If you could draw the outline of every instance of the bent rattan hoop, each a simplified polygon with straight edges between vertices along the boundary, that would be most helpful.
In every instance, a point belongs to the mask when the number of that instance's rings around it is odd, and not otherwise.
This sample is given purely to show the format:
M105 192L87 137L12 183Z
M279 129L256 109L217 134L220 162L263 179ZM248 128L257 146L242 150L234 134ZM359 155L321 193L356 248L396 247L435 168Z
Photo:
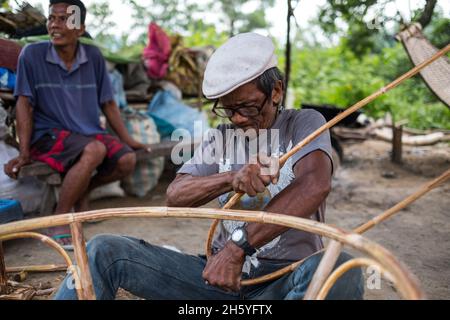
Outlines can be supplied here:
M376 267L380 272L383 275L392 282L396 282L389 273L388 271L375 261L370 259L364 258L357 258L359 259L354 259L347 262L338 267L330 276L325 282L317 296L317 300L324 300L327 296L330 291L339 278L341 277L347 272L352 269L360 267Z
M21 232L23 233L18 233L0 236L0 242L4 242L18 239L22 239L29 238L41 241L41 242L55 250L58 254L62 256L66 264L67 268L69 268L73 265L72 261L70 257L64 249L55 241L49 237L38 233L30 232Z
M64 270L71 274L74 280L76 288L81 288L80 275L74 265L70 257L64 249L55 241L51 238L47 236L38 233L32 232L20 232L11 234L0 236L0 243L18 239L24 239L28 238L38 240L56 251L64 260L66 264ZM52 268L61 270L61 266L38 266L29 268L34 272L46 271ZM19 268L18 273L28 268L27 267Z
M55 227L70 224L76 224L80 226L83 222L123 218L183 218L206 219L238 220L248 222L273 224L296 229L312 233L341 242L369 256L391 274L395 285L401 297L407 299L424 299L425 295L420 288L419 283L415 276L385 248L357 234L347 232L331 226L309 220L276 214L271 214L264 212L241 211L206 209L178 208L162 208L133 208L109 210L104 210L82 213L62 215L18 222L0 226L0 237L4 238L13 234L27 232L37 229ZM80 271L80 279L81 287L78 292L80 299L96 299L92 289L92 280L89 274ZM80 242L74 242L75 251L87 253L85 246L80 246ZM80 255L76 255L77 266L82 269L82 264L86 263Z

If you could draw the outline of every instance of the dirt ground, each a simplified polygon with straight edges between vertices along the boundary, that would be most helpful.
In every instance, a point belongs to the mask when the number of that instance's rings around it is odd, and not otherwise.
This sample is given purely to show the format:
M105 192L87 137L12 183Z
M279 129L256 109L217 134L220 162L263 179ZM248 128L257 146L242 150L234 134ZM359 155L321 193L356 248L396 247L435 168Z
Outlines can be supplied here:
M333 191L328 200L327 223L351 230L388 209L412 193L425 183L438 176L450 167L450 147L447 143L430 147L404 147L404 164L400 166L390 163L390 144L377 141L367 141L362 143L344 145L345 159L334 178ZM450 183L447 183L414 204L398 215L367 233L366 237L387 248L417 276L428 298L433 299L450 299ZM202 252L210 222L197 220L138 219L108 221L86 225L85 230L88 239L98 234L107 233L128 235L143 239L155 244L174 246L183 251L196 254ZM21 240L5 243L6 265L11 266L62 263L61 259L43 245L33 241ZM166 171L158 187L144 199L127 198L105 199L97 201L92 204L93 209L117 207L165 206L165 191L173 176L173 172ZM59 282L64 277L64 273L30 275L25 283L40 287L57 287ZM390 284L383 281L380 289L366 290L366 299L397 299L398 297ZM122 291L119 295L120 299L135 298Z

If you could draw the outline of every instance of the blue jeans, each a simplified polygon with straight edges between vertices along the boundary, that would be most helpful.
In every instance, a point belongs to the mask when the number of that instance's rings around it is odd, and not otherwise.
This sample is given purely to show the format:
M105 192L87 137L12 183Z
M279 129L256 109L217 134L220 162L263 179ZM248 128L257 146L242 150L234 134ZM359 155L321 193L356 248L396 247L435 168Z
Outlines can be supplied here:
M202 273L206 265L206 259L179 253L149 244L144 241L127 237L107 235L102 235L96 237L88 243L87 249L91 274L96 295L98 300L114 300L119 287L139 297L150 300L283 300L301 300L304 296L322 255L317 255L310 258L292 273L270 283L252 287L244 288L238 293L230 293L206 284L202 277ZM362 270L356 269L349 272L341 278L330 292L328 299L343 300L363 299L364 292ZM76 300L77 296L73 284L73 278L69 275L64 281L56 295L55 299L64 300ZM250 273L250 277L257 277L274 271L288 264L262 261L260 267ZM343 253L338 260L337 266L352 258L347 254Z

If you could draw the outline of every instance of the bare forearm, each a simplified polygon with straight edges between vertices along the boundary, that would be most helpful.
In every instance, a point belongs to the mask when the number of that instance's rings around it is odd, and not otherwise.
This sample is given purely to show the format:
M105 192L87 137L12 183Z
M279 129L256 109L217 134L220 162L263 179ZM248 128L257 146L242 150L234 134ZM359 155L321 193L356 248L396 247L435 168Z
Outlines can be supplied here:
M228 192L232 192L232 185L233 173L224 173L222 174L218 174L206 177L195 177L188 175L180 175L169 187L167 193L167 205L170 207L199 207L208 203L220 196Z
M132 143L132 139L129 134L125 126L121 117L119 109L115 102L107 102L103 107L103 112L109 124L114 131L120 139L124 142L128 144Z
M33 128L33 113L32 108L29 103L26 97L19 97L19 99L16 108L17 132L19 138L20 148L20 155L25 157L29 157L30 151L30 147L31 139Z

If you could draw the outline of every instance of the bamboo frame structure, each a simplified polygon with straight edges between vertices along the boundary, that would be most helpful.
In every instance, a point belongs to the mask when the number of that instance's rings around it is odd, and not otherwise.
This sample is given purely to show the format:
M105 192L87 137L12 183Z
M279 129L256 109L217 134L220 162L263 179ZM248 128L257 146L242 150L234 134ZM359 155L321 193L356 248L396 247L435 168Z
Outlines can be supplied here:
M280 158L280 167L284 166L287 160L326 131L330 129L344 119L373 101L380 96L395 88L408 79L416 75L422 70L443 56L450 51L450 44L449 44L430 58L412 69L388 85L351 107L317 130L302 141L289 152ZM335 264L343 247L337 243L332 242L330 246L330 252L326 253L325 260L322 260L307 291L306 298L312 298L318 294L318 291ZM242 285L251 285L265 282L269 280L286 274L292 271L294 266L297 267L301 264L297 263L291 266L274 273L263 278L255 279L251 281L247 281ZM211 226L206 243L206 254L209 258L212 254L212 244L215 232L220 221L216 220ZM244 194L235 194L224 207L224 209L232 209ZM393 213L386 212L388 216Z
M424 299L425 295L420 288L419 283L415 276L385 248L357 234L348 232L314 221L288 216L263 212L207 209L179 208L132 208L104 210L82 213L61 215L17 222L5 225L0 225L0 238L17 233L21 233L42 228L50 228L69 224L76 230L81 231L83 222L105 220L121 218L183 218L206 219L238 220L249 222L273 224L317 234L344 243L369 256L389 272L395 280L396 286L401 296L407 299ZM90 277L84 276L85 283L77 292L80 299L93 298L89 291L92 285ZM76 255L77 266L82 265L86 249L82 241L74 241L75 251L80 253Z
M262 212L223 210L168 208L133 208L135 209L106 210L84 213L62 215L19 222L0 226L0 239L37 229L61 226L70 224L75 251L75 258L80 271L72 270L77 285L77 294L80 299L95 299L95 294L89 269L82 227L82 223L88 221L106 220L113 218L130 218L143 217L216 219L209 233L207 244L207 255L210 256L212 239L219 220L238 220L248 222L273 224L317 234L331 239L340 244L334 246L334 250L327 255L328 260L340 251L341 243L349 245L354 248L365 253L373 258L370 263L375 263L387 271L391 275L395 285L402 297L409 299L424 299L425 295L420 289L417 279L387 250L355 233L349 233L330 226L309 220L294 217ZM281 168L287 160L304 147L345 118L387 92L418 73L423 69L450 51L450 44L427 60L385 87L351 107L344 112L309 136L280 159ZM395 214L407 205L431 190L427 190L416 198L409 198L399 204L379 217L374 219L358 230L365 231ZM328 280L319 294L319 298L323 296L327 288L332 286L333 282L347 270L353 266L364 262L359 261L346 264L335 272ZM224 208L227 209L232 208L243 195L237 193ZM300 262L275 273L279 276L294 269L302 263ZM242 283L247 284L267 281L274 274L262 278ZM447 171L447 176L443 177L437 184L442 183L449 178Z

